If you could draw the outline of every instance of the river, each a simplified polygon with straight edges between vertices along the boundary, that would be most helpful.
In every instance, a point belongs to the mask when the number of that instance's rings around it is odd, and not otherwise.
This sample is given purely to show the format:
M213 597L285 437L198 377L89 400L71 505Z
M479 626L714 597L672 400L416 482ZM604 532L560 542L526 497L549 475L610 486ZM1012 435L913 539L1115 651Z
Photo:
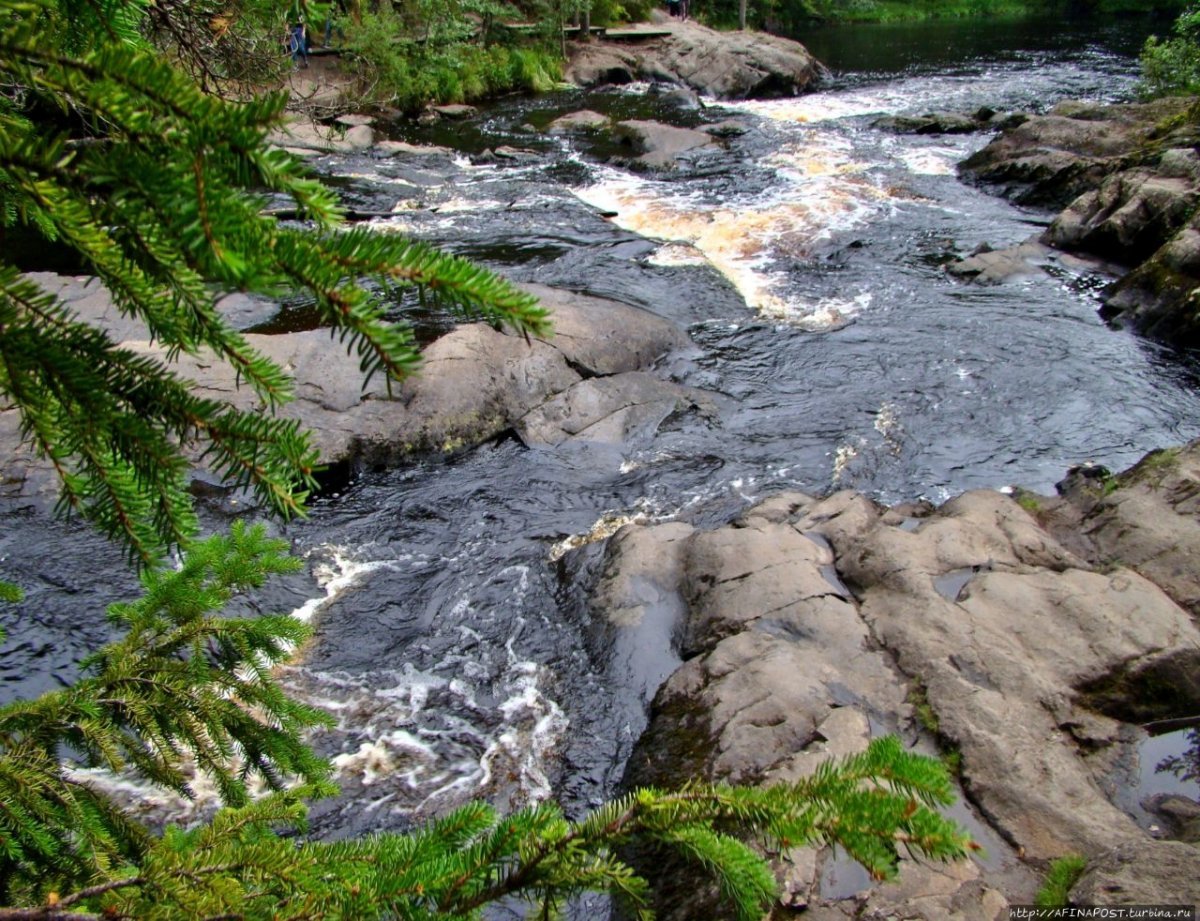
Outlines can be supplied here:
M980 108L1038 110L1069 96L1116 102L1131 95L1141 26L1029 25L965 24L825 30L803 37L836 71L821 91L790 100L691 107L648 86L501 100L466 124L398 131L410 139L454 144L456 153L397 159L338 157L317 161L354 207L395 212L384 224L481 260L513 277L618 299L668 317L687 328L696 348L668 359L662 373L717 395L719 417L681 416L621 447L582 444L531 450L506 437L451 458L418 460L400 469L362 472L316 500L310 520L279 527L310 566L249 604L311 617L318 638L285 678L295 693L331 708L338 725L313 741L337 763L344 796L316 807L314 828L327 836L396 827L477 796L507 807L557 794L573 813L613 792L656 686L677 664L668 639L631 650L617 645L589 616L586 594L601 561L600 537L627 520L716 524L761 497L783 490L859 489L885 502L924 498L939 502L965 489L1019 485L1048 492L1070 465L1088 460L1123 469L1149 450L1200 435L1196 360L1105 326L1096 315L1103 276L1067 271L989 289L948 280L940 266L984 243L999 247L1036 235L1049 219L958 181L954 165L988 140L985 136L900 136L871 127L878 115ZM0 665L8 696L53 687L105 632L95 612L104 600L130 591L119 555L77 527L49 523L36 511L2 511L0 574L27 588ZM598 140L550 138L540 130L555 116L582 108L690 125L735 119L746 133L666 174L643 173L607 161L615 151ZM395 307L433 337L447 322L400 297ZM304 326L305 303L286 304L270 328ZM130 785L131 796L154 816L176 808ZM529 153L497 161L478 155L505 144Z

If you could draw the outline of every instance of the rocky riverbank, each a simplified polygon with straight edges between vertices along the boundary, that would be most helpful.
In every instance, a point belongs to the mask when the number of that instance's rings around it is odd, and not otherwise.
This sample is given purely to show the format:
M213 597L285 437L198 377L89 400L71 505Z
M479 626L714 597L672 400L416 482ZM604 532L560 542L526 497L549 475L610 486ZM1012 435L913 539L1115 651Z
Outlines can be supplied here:
M313 434L313 444L323 465L382 466L425 451L446 453L475 445L511 429L528 445L556 445L572 439L622 444L652 434L665 419L681 411L711 412L712 402L705 394L661 379L648 372L663 353L689 345L686 335L672 324L644 311L612 301L539 286L529 286L554 316L554 337L544 340L504 334L483 323L461 325L427 347L422 373L404 382L392 396L379 379L364 390L358 360L324 330L268 335L247 333L248 344L295 375L295 400L281 408L280 416L296 419ZM85 321L104 329L127 350L162 359L166 350L149 342L144 327L118 314L108 295L94 280L42 274L34 277ZM48 504L59 485L52 468L20 444L17 410L0 410L0 498ZM175 370L194 382L196 393L250 410L257 404L252 390L238 386L233 368L203 356L180 358ZM243 328L265 318L275 307L235 295L219 305L230 321Z
M1063 209L1036 241L1003 251L978 253L948 268L952 274L989 284L1035 270L1053 260L1053 250L1101 258L1125 273L1104 293L1103 315L1119 325L1131 325L1147 336L1190 349L1200 345L1200 314L1193 293L1200 285L1200 156L1195 152L1200 136L1194 99L1164 99L1149 103L1109 106L1062 103L1043 116L1032 116L1007 129L960 167L963 177L996 186L1021 203Z
M571 43L565 77L583 88L607 83L622 84L640 80L678 85L718 99L766 98L795 95L806 90L826 75L826 70L800 43L759 32L720 32L691 21L676 21L658 14L649 26L621 30L623 39Z
M626 84L639 80L680 86L717 99L767 98L793 95L806 91L828 74L825 67L795 41L755 31L718 32L693 21L678 21L655 10L651 22L613 29L614 37L568 43L564 79L583 88L607 84ZM308 68L290 74L287 85L293 109L322 118L357 109L353 78L341 68L337 57L313 57Z
M626 527L612 542L593 611L632 649L645 622L660 636L662 611L674 612L676 647L685 662L657 692L649 725L628 764L627 783L674 786L691 777L768 785L809 774L823 759L861 750L875 733L897 732L911 744L940 749L958 775L971 808L960 816L990 851L980 862L944 867L905 859L898 884L877 886L853 874L830 853L798 848L773 858L785 894L780 909L806 909L805 918L875 917L1000 919L1010 904L1029 902L1049 861L1068 854L1086 855L1090 867L1071 894L1078 904L1200 903L1200 852L1193 843L1160 839L1119 807L1113 780L1136 746L1140 723L1200 714L1200 577L1191 563L1200 557L1200 442L1155 455L1118 477L1088 469L1074 472L1056 498L972 491L936 508L921 504L887 508L851 491L820 499L796 493L777 495L722 527L706 529L677 524ZM672 866L657 879L660 918L715 918L714 896L682 868Z

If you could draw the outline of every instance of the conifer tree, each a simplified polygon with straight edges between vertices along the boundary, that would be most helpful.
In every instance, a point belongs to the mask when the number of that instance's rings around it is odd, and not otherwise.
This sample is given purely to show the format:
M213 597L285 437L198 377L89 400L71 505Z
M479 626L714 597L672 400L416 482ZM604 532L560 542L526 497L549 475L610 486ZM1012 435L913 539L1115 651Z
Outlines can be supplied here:
M85 660L82 678L70 688L0 708L0 904L0 919L149 919L478 918L483 907L509 895L524 899L544 918L581 891L607 891L644 919L648 886L619 856L621 847L634 838L678 851L715 876L735 918L758 919L775 895L775 879L748 839L769 850L817 842L839 845L881 879L895 874L901 849L940 859L959 857L971 846L964 833L932 808L950 802L951 786L941 762L905 752L894 737L877 740L863 753L822 767L808 779L761 789L690 783L677 791L639 790L611 801L575 823L553 803L543 803L505 817L483 803L467 805L409 835L383 834L342 842L307 842L279 831L303 828L303 798L330 793L329 765L304 745L299 734L327 718L284 695L270 669L304 640L308 628L288 615L233 619L220 614L233 592L258 586L270 574L295 568L282 541L267 539L261 526L235 528L195 545L177 571L147 570L141 599L111 606L109 615L126 633ZM151 836L61 758L65 745L84 766L134 770L164 788L190 795L183 764L192 762L217 781L226 808L208 824ZM253 779L275 792L253 801L247 793Z
M761 790L696 784L677 791L635 791L574 822L547 803L504 817L482 803L466 806L408 835L382 835L336 843L308 842L302 837L305 798L331 793L330 767L304 744L303 733L326 717L284 694L271 670L306 638L305 627L285 615L234 619L221 613L231 595L297 565L259 528L234 527L229 535L199 541L186 487L187 450L201 449L216 470L283 516L300 512L316 458L295 424L200 399L169 366L124 350L24 277L0 251L0 400L18 408L27 438L61 474L62 508L82 514L125 545L142 568L143 596L108 611L123 635L87 658L75 685L0 710L0 919L374 918L476 918L491 901L517 895L548 918L576 892L606 890L644 916L647 885L618 855L632 837L678 850L715 874L737 918L758 918L774 892L774 881L747 839L767 848L821 841L838 844L882 878L894 872L901 849L943 859L962 856L970 845L964 834L935 811L951 794L945 769L887 739L798 783ZM211 97L135 41L138 3L106 0L88 4L97 27L87 32L49 0L0 0L0 226L74 249L126 314L141 319L170 355L204 353L233 365L269 411L291 395L288 375L252 350L213 305L224 292L308 289L329 326L360 357L363 374L406 375L420 360L411 333L384 320L375 285L414 284L462 312L530 333L545 332L548 318L533 299L478 267L419 244L341 227L336 199L289 157L264 145L285 101L277 96L236 104ZM225 807L209 824L152 835L77 770L79 766L131 770L163 788L190 795L184 764L195 764L215 781ZM289 199L308 221L305 229L281 226L260 212L279 198ZM177 571L152 567L173 546L187 549ZM0 603L16 600L17 589L0 584ZM271 792L255 800L252 784Z
M0 255L0 399L17 406L28 441L54 465L62 481L62 508L79 513L128 546L134 559L148 565L197 531L186 489L185 448L198 448L217 472L284 516L300 512L316 460L303 431L268 412L291 397L291 380L279 367L256 353L213 306L218 297L232 291L274 294L299 288L310 291L325 322L360 357L363 372L398 379L414 370L420 358L410 329L385 321L379 288L414 284L465 316L490 319L529 334L547 330L546 315L533 298L473 264L404 238L340 227L337 198L290 156L264 143L286 100L279 94L237 104L204 94L190 79L135 43L109 39L76 54L55 43L56 34L76 34L44 0L0 0L0 82L10 90L0 98L0 224L72 248L106 287L123 314L139 318L170 355L207 353L233 366L268 413L241 412L196 395L167 365L124 349L77 319ZM262 213L267 202L290 198L309 226L285 226Z

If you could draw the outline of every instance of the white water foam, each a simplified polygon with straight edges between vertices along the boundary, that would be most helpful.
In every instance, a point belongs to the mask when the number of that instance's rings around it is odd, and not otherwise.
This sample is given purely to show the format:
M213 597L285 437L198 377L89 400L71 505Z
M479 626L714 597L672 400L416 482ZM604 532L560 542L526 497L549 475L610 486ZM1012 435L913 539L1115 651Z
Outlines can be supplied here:
M479 797L489 799L508 811L550 796L554 760L570 723L548 689L555 679L549 669L519 653L520 621L503 648L490 643L465 623L459 625L457 650L425 670L410 664L352 672L311 668L302 661L277 669L277 677L289 696L330 713L334 725L311 732L309 742L332 760L334 779L353 804L350 808L376 816L383 826L394 826L397 816L420 819ZM96 770L75 770L76 777L98 787L146 822L193 824L209 819L221 806L219 791L209 776L189 765L183 766L191 797L181 797L131 776ZM380 570L427 566L434 561L415 554L393 559L357 558L374 548L364 546L357 554L343 547L323 546L312 552L319 560L312 569L324 593L297 607L292 614L303 621L316 620L333 601ZM530 590L528 567L510 566L493 575L493 580L511 586L514 605ZM455 607L459 615L477 614L464 596ZM255 782L250 791L255 796L268 792L265 784Z
M848 141L829 132L807 132L763 160L781 180L767 192L714 203L683 185L606 167L594 170L599 180L575 193L590 205L615 214L614 221L624 228L664 242L651 260L660 265L693 265L705 259L734 285L748 305L772 320L815 330L835 328L846 324L870 303L869 294L848 292L835 300L815 298L790 290L789 273L798 263L813 257L815 247L874 219L891 206L893 194L878 182L869 164L855 160Z

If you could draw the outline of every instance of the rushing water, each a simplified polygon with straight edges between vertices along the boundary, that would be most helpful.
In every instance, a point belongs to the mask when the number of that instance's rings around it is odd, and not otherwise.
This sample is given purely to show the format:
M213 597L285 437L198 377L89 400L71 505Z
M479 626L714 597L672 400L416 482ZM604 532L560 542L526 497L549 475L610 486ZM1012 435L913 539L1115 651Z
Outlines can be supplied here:
M469 124L429 130L417 139L454 142L459 152L401 159L326 158L317 165L337 180L351 206L395 213L380 225L430 239L515 277L619 299L670 318L687 328L697 348L668 360L664 374L717 395L719 418L681 417L630 445L527 449L507 438L453 458L365 474L317 502L311 520L285 529L310 571L278 586L260 603L312 618L318 639L285 678L294 691L331 709L338 725L315 740L334 759L347 795L317 808L316 829L329 834L393 827L479 795L509 807L555 792L575 810L612 792L657 683L677 663L665 634L621 645L590 617L585 595L599 561L598 537L625 520L715 523L760 497L785 489L859 488L887 502L1017 484L1048 491L1069 465L1090 459L1120 469L1151 449L1200 435L1195 361L1101 324L1095 311L1103 278L1066 271L990 289L949 281L940 265L982 243L1005 246L1039 232L1048 215L1023 210L957 180L953 166L987 138L897 136L871 127L879 114L1041 108L1067 96L1116 101L1129 95L1133 82L1131 30L971 29L937 26L916 55L904 29L867 31L880 52L871 58L823 33L812 38L842 70L822 91L792 100L690 108L647 87L503 101ZM104 631L96 619L78 614L129 586L96 585L98 571L121 573L119 557L78 530L51 525L35 513L3 512L0 572L28 588L0 672L12 695L51 686ZM539 130L555 116L584 107L687 124L736 119L747 131L668 174L648 174L613 163L603 140L551 139ZM529 152L513 159L467 158L503 144ZM277 325L304 323L304 304L288 304ZM430 336L445 326L438 316L416 317ZM163 805L134 789L149 812Z

